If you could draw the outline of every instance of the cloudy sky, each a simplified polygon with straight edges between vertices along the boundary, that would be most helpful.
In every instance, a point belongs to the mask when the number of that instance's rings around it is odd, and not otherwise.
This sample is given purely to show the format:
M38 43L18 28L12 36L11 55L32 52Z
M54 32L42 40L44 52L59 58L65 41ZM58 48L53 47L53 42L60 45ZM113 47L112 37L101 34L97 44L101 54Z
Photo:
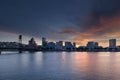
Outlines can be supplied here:
M108 40L112 38L116 38L117 40L117 45L120 45L120 0L0 0L0 41L18 41L18 35L21 34L25 37L23 37L23 42L26 43L33 36L38 43L39 44L41 44L41 37L45 37L50 41L60 41L58 40L77 42L77 45L85 46L88 41L97 41L99 42L101 46L108 46Z

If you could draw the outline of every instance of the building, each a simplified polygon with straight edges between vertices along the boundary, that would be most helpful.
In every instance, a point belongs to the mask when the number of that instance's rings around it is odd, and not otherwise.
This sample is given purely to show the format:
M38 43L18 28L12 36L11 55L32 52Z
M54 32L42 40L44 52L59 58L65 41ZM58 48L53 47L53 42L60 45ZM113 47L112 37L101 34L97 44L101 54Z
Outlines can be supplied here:
M91 42L93 41L87 43L87 48L98 48L98 42Z
M73 42L73 47L76 48L76 44L77 43Z
M37 45L34 39L35 38L31 38L29 41L28 47L29 46L30 48L34 48L38 46Z
M53 42L48 42L47 46L49 47L47 48L54 50L55 48L55 43Z
M58 41L60 42L56 42L56 50L63 50L63 41Z
M42 40L42 47L46 48L47 47L47 43L46 38L43 37Z
M110 39L109 42L109 48L116 48L116 39Z
M73 50L74 47L73 46L71 42L65 42L65 50Z
M0 48L19 48L19 43L15 42L0 42ZM22 45L23 45L23 44L22 43Z

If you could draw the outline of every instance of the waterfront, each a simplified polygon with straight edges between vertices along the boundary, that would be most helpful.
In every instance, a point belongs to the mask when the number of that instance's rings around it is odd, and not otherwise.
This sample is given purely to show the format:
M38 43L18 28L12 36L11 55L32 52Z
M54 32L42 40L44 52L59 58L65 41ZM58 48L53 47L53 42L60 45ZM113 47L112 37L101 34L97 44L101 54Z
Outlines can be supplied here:
M9 53L3 52L2 56L1 54L0 57L0 80L119 80L120 78L120 52L40 52L30 53L26 52L21 54L10 52Z

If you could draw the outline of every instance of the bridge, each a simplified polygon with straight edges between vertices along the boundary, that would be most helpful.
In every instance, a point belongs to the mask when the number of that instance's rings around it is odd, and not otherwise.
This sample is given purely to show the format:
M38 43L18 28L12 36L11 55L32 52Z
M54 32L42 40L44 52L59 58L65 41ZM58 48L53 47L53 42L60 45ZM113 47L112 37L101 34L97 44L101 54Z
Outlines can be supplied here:
M22 53L22 51L27 51L32 52L41 51L41 49L35 48L0 48L0 54L2 54L2 51L18 51L18 53Z

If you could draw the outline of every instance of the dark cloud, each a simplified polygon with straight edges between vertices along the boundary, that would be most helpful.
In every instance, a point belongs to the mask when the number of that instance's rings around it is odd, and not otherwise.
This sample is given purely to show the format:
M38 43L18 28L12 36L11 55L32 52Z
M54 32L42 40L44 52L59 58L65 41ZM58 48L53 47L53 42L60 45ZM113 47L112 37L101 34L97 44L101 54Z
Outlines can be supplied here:
M77 30L75 31L86 33L90 32L91 33L90 29L91 30L94 30L91 32L95 32L95 30L97 30L96 35L104 35L104 33L111 32L115 31L115 28L113 31L113 28L117 26L117 29L119 25L116 23L114 22L118 22L119 24L119 19L118 20L117 17L119 18L120 9L120 1L118 0L92 0L95 1L91 4L93 4L92 7L94 7L90 10L89 14L88 14L83 18L82 19L78 17L75 17L73 22L76 26L77 24L77 28L74 28L74 25L73 28ZM66 30L63 30L63 32L63 33L70 33L69 28L68 31ZM111 24L110 26L111 21L113 24L113 25ZM73 32L72 30L71 32ZM65 31L67 32L65 32L64 31Z
M89 26L98 25L98 26L103 24L100 23L100 19L103 18L108 18L109 19L113 17L117 17L115 16L118 15L120 11L120 4L119 6L120 2L119 0L95 0L94 5L96 6L93 6L93 9L90 15L91 20L90 18L91 25L87 25Z

